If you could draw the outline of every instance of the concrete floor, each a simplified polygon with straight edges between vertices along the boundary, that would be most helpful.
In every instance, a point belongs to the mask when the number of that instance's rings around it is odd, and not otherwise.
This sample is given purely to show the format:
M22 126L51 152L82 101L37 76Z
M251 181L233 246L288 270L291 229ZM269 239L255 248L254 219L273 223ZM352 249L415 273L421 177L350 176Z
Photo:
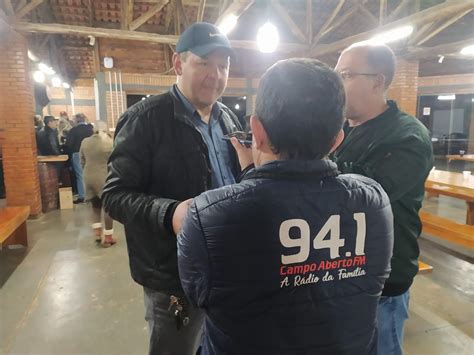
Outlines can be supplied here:
M147 329L144 317L142 289L130 278L123 228L117 224L115 228L118 245L104 250L96 246L90 233L88 219L89 205L81 205L72 210L50 212L39 219L28 222L30 248L6 249L0 251L0 354L147 354ZM428 354L433 355L458 354L474 354L474 288L472 259L455 254L426 240L421 240L422 260L434 266L433 274L417 276L411 292L410 318L406 325L405 354ZM437 208L434 204L447 202L443 201L429 201L429 208ZM451 212L457 214L456 207Z

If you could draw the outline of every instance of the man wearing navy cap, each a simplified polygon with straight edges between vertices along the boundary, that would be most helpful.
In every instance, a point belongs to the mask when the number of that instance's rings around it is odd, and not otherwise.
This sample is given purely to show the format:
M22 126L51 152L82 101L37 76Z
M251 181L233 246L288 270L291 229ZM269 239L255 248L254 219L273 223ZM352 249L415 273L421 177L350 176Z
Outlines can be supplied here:
M216 101L224 92L227 83L229 68L229 61L232 51L229 41L214 25L206 23L195 23L182 34L176 46L176 52L173 56L173 65L178 81L167 93L151 97L132 106L120 119L116 128L114 148L108 164L109 173L103 192L105 210L115 219L123 223L125 227L132 278L143 287L146 312L145 318L148 322L150 333L150 354L194 354L200 342L203 314L187 303L178 276L176 235L179 230L190 199L207 190L234 183L241 171L234 149L224 138L225 134L242 129L236 116L224 105Z

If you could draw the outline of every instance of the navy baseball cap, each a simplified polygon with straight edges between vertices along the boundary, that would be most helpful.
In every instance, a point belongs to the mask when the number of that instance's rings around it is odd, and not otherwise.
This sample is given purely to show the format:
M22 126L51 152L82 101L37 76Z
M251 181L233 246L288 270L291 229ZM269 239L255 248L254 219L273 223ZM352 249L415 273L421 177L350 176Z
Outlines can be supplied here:
M179 53L189 51L201 57L205 57L216 49L224 49L230 56L234 55L231 45L226 35L220 32L218 28L212 24L203 22L199 22L193 24L182 33L176 45L176 52Z

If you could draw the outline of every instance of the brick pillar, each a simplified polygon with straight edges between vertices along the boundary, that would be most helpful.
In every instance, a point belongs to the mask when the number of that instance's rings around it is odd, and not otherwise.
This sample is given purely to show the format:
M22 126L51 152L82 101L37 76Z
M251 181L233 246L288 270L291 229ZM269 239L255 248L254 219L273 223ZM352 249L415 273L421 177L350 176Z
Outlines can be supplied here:
M416 60L411 60L397 59L397 72L390 88L387 94L387 98L391 99L396 101L400 109L416 117L417 102L419 62Z
M6 26L0 27L0 120L3 127L5 140L2 149L7 206L30 205L32 216L41 214L41 201L37 162L36 142L33 118L34 114L34 104L33 89L28 70L27 43L26 39Z

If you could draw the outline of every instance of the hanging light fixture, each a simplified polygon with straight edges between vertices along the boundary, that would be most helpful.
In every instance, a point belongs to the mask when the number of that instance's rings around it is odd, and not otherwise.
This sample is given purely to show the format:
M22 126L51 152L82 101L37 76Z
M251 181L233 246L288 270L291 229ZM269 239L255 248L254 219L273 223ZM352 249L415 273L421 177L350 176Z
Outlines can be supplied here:
M270 53L275 52L278 46L280 40L278 30L271 22L267 22L259 28L257 35L257 45L260 51L264 53Z
M237 16L233 14L230 14L223 19L218 26L220 32L226 35L232 31L236 25L238 20Z

